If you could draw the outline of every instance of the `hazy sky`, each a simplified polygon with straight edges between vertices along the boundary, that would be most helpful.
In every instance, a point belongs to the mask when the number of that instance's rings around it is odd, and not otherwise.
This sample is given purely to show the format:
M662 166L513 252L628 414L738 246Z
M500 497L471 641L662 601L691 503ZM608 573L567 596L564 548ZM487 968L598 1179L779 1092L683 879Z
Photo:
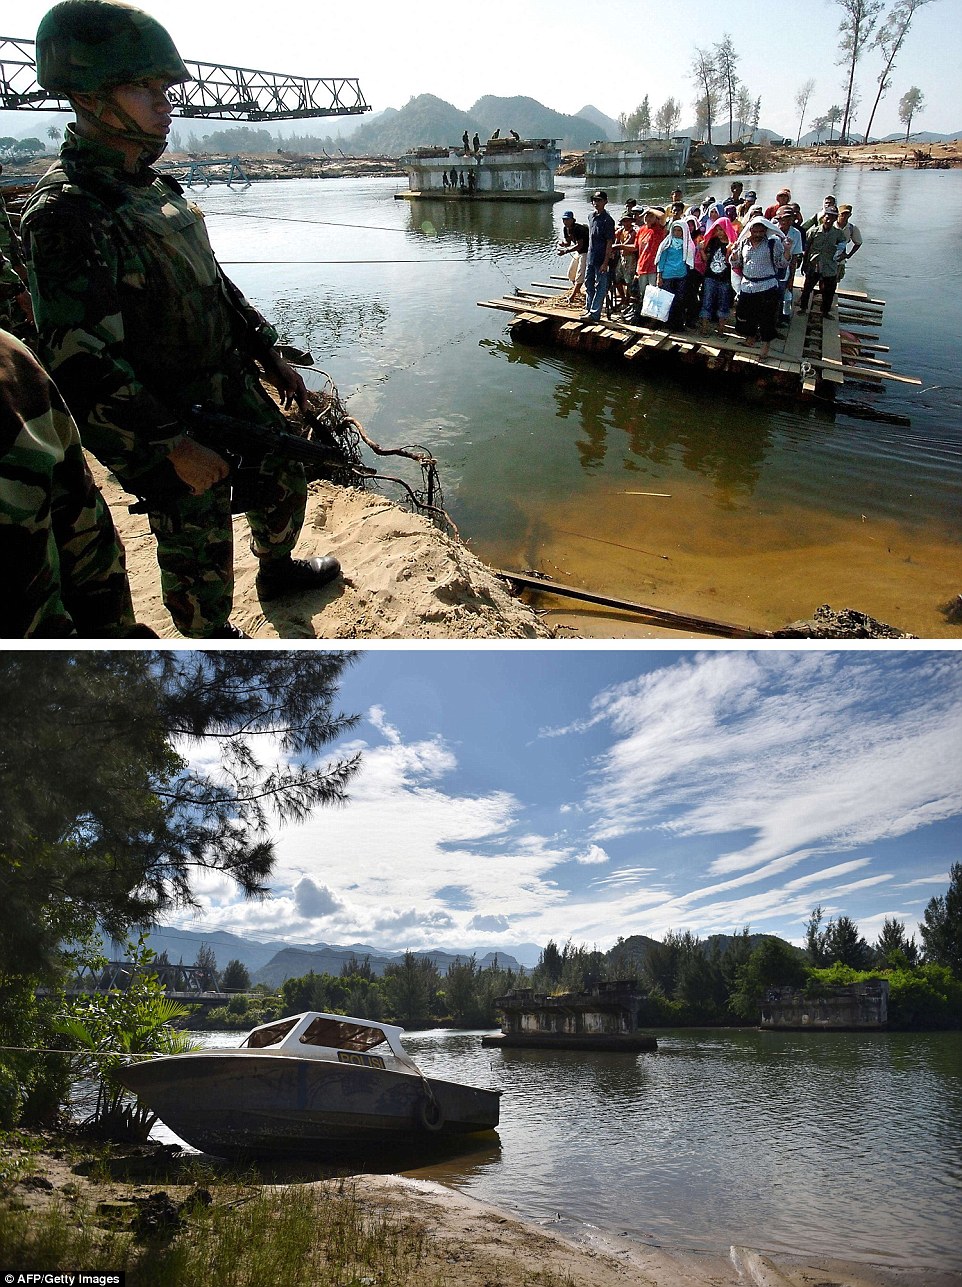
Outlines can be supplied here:
M701 936L748 926L799 941L813 906L854 917L871 942L887 915L903 919L913 933L928 899L945 891L962 835L962 657L952 650L788 651L776 650L636 651L527 644L521 648L373 648L350 669L340 691L341 709L364 715L351 743L365 753L350 804L280 835L273 900L241 904L226 880L202 884L203 911L185 926L295 941L364 942L379 947L497 947L568 939L609 948L619 936L689 929Z
M633 110L647 92L655 108L672 94L685 102L682 125L692 123L694 93L688 72L695 44L711 45L730 32L740 56L740 74L754 95L762 97L762 124L794 138L798 126L794 95L808 76L817 80L808 118L842 101L842 70L836 65L839 7L833 0L812 0L780 7L735 0L719 7L655 5L646 0L606 0L594 6L583 0L489 0L483 4L401 3L372 0L358 8L298 0L276 0L268 5L210 0L154 0L144 6L168 26L184 57L309 76L356 76L372 109L401 108L414 94L431 93L466 110L482 95L530 96L558 111L573 114L589 103L612 117ZM918 13L872 132L898 131L897 99L914 84L923 89L929 107L916 119L914 129L952 132L962 129L962 108L958 72L962 62L962 0L935 0ZM50 0L17 0L0 23L4 35L32 38ZM856 119L865 122L876 91L879 60L872 52L860 64L859 77L865 108Z

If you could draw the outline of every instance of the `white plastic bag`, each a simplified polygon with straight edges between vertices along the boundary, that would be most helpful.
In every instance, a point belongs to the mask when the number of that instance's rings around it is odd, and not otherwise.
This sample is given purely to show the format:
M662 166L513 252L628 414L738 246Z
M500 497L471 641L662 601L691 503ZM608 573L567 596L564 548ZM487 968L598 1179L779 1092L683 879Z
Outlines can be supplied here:
M663 322L667 321L675 298L673 293L649 284L645 289L641 310L643 316Z

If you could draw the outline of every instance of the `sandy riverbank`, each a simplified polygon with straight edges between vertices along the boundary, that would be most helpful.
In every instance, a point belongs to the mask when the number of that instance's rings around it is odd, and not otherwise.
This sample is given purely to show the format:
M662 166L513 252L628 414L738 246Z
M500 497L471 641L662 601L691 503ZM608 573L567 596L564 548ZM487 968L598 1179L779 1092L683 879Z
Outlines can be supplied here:
M334 553L342 564L343 576L322 590L261 604L255 590L257 563L249 549L246 519L235 518L235 585L233 623L254 639L551 639L555 635L532 608L509 594L507 586L462 543L443 533L427 519L403 509L377 494L318 482L311 484L306 518L295 557ZM91 466L108 502L126 550L127 567L137 618L163 638L181 638L162 603L155 543L144 515L128 513L134 498L123 492L92 459Z
M821 1257L770 1255L748 1247L725 1249L723 1231L719 1231L719 1251L708 1253L652 1245L639 1238L609 1237L587 1227L567 1235L430 1182L389 1175L330 1173L302 1166L297 1174L274 1173L270 1187L273 1192L316 1190L318 1198L357 1203L368 1219L387 1215L392 1222L416 1229L425 1249L418 1280L450 1287L520 1287L549 1282L567 1287L735 1287L923 1287L958 1287L961 1274L928 1269L902 1270ZM196 1161L165 1149L85 1149L75 1143L68 1148L51 1147L18 1158L17 1178L0 1190L0 1203L38 1220L52 1208L66 1213L68 1220L83 1223L93 1240L126 1225L144 1199L162 1192L170 1204L180 1204L197 1189ZM238 1203L237 1179L218 1181L219 1164L211 1158L203 1178L212 1205ZM256 1175L247 1174L241 1182L246 1189L262 1189ZM10 1264L10 1247L4 1268L30 1270L37 1266ZM188 1235L190 1216L176 1236ZM128 1272L128 1284L136 1285L136 1271Z

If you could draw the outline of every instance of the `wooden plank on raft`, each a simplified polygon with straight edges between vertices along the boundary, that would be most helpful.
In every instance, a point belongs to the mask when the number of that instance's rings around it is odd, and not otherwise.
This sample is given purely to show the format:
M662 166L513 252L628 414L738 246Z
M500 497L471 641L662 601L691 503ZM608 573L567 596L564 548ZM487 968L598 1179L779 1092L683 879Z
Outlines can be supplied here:
M877 369L868 369L857 366L845 366L845 373L846 377L862 377L874 380L889 380L915 386L922 386L922 381L918 378L901 375L894 372ZM822 368L823 364L822 360L815 358L807 359L813 367Z
M784 357L789 360L800 361L803 354L808 326L809 316L807 312L796 311L792 317L783 352Z
M841 288L836 290L836 297L857 300L865 303L884 307L886 304L886 300L876 299L869 296L864 292L857 291L846 288ZM800 289L804 287L805 278L803 273L796 273L793 285Z
M830 319L822 318L822 358L823 364L822 375L826 381L836 384L843 384L841 343L837 323Z
M645 351L645 345L641 342L636 342L627 349L624 354L625 359L630 361L636 358Z

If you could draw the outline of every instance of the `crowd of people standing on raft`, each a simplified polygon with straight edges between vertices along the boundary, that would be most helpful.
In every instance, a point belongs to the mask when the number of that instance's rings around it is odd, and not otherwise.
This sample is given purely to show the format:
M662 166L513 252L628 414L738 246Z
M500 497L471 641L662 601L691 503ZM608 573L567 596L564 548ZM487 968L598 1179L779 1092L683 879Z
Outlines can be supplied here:
M788 188L781 188L767 207L760 205L756 191L744 192L741 181L734 181L724 202L712 196L687 207L678 188L665 205L644 207L629 199L617 225L607 208L608 194L600 189L591 196L592 211L584 225L566 210L558 253L573 255L569 275L572 301L584 293L583 321L600 322L603 311L616 312L630 325L655 316L659 300L648 288L673 295L666 321L670 331L698 327L702 334L724 334L734 307L736 332L750 348L760 342L759 356L766 355L781 326L788 326L794 307L794 278L800 266L805 278L797 308L806 312L817 289L822 317L833 318L832 303L847 262L863 244L860 230L852 221L852 205L838 205L834 194L825 195L821 210L807 219ZM662 314L668 301L661 296Z

